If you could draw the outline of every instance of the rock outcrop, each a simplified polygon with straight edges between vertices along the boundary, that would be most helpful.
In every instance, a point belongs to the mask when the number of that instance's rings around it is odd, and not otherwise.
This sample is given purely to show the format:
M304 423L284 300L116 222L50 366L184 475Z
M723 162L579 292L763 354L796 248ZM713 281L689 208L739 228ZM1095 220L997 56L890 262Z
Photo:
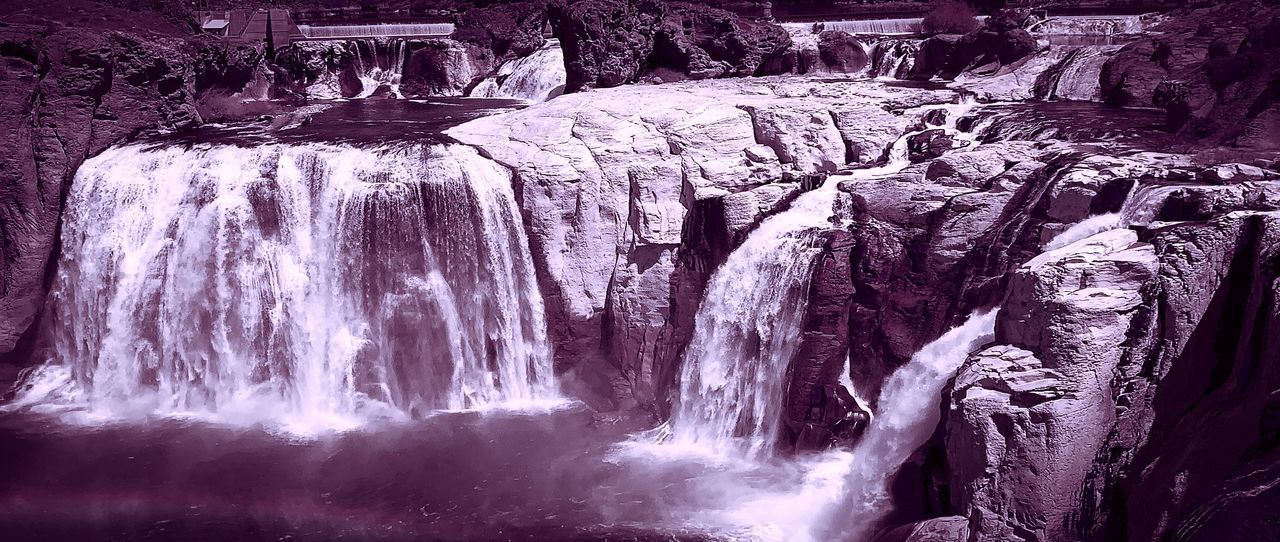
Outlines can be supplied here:
M996 342L969 356L944 399L946 416L931 448L945 452L945 460L921 471L945 471L945 481L934 481L934 509L967 517L971 540L1208 540L1241 537L1243 520L1255 532L1270 532L1248 513L1272 504L1274 431L1267 421L1277 378L1262 360L1275 359L1277 262L1280 189L1275 180L1239 184L1161 185L1161 179L1197 177L1184 166L1151 165L1122 173L1140 183L1123 214L1153 223L1141 229L1107 229L1034 257L1010 276L997 326ZM1082 200L1066 185L1045 211L1071 222L1062 212L1105 197L1106 189Z
M35 337L28 332L42 309L56 247L58 226L66 187L75 170L85 158L142 129L156 126L174 128L197 122L196 87L211 89L217 81L196 82L197 64L207 67L200 72L212 76L227 75L226 64L200 62L217 55L199 53L202 45L183 38L183 32L157 17L102 8L103 19L88 27L55 23L43 17L19 14L7 19L0 32L0 83L4 89L0 115L5 153L0 171L0 352L21 358ZM54 15L57 10L52 8L41 15Z
M1169 127L1191 138L1260 149L1280 149L1276 128L1280 113L1280 65L1277 60L1280 49L1280 9L1271 3L1242 0L1175 12L1152 28L1156 34L1125 46L1101 71L1103 95L1110 103L1144 107L1157 106L1167 110Z
M552 23L564 49L567 72L566 92L575 92L586 88L609 87L646 80L653 75L664 81L752 75L759 74L761 66L777 66L772 60L784 53L790 43L790 36L779 26L742 19L726 11L698 4L668 3L658 0L579 0L552 4L549 9Z
M994 71L994 67L1010 65L1031 55L1040 49L1036 39L1023 28L1022 20L1025 16L1015 11L1007 11L989 17L982 27L963 35L940 35L929 38L923 43L912 73L912 78L927 79L937 76L947 79L953 79L967 71L981 68L986 71Z
M559 370L587 380L584 391L605 406L640 406L662 412L683 346L688 342L704 285L718 261L762 217L783 205L796 186L783 180L808 173L834 171L850 163L874 163L912 121L885 109L954 100L953 92L897 89L868 94L872 83L823 84L816 81L758 79L679 84L659 87L637 86L561 97L533 109L472 121L449 131L450 136L475 147L512 170L542 284Z

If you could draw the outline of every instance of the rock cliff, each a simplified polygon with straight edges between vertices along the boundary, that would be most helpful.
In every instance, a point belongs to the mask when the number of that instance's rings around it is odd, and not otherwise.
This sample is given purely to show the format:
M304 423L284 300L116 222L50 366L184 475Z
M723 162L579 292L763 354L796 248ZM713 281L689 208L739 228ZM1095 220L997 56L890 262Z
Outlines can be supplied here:
M1280 148L1276 135L1280 120L1280 64L1275 61L1280 47L1280 9L1272 3L1257 1L1240 1L1215 4L1173 13L1152 28L1153 35L1127 45L1101 71L1104 96L1111 103L1146 107L1157 106L1167 110L1169 126L1190 138L1262 149Z
M763 216L779 208L800 188L790 179L880 160L886 148L915 121L902 117L902 108L953 100L953 92L874 88L869 82L828 84L808 79L754 79L657 87L637 86L566 96L524 111L472 121L448 132L511 169L540 274L559 368L586 379L585 389L611 407L631 405L662 412L682 347L688 342L704 283L719 261Z
M5 98L0 105L4 154L0 177L0 355L30 348L33 337L28 331L42 309L48 274L56 250L59 220L67 183L81 161L145 127L175 128L200 121L195 102L197 87L212 88L219 77L238 78L227 69L226 53L213 44L187 40L182 30L157 17L106 8L83 24L61 23L49 20L59 9L53 6L38 13L17 13L0 28L0 80ZM78 20L68 15L63 21ZM197 82L198 75L209 79Z

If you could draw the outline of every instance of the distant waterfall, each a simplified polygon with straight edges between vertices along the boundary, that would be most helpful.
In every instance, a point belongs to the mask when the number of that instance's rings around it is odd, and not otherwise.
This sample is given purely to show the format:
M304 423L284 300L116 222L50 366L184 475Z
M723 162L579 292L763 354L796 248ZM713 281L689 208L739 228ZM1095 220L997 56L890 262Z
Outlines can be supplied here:
M155 148L138 145L111 149L85 163L74 180L64 221L62 254L48 312L54 348L43 376L67 370L72 381L53 392L60 397L26 397L17 402L86 400L91 411L110 413L197 413L224 420L275 421L324 426L374 415L420 416L432 410L469 408L554 397L543 310L508 172L468 148L408 145L371 149L313 144L296 146ZM29 392L52 387L37 381Z
M455 25L451 23L389 23L387 24L341 25L298 25L299 32L309 39L340 39L363 38L396 37L432 37L449 36L455 31Z
M1070 48L1062 60L1039 76L1035 84L1034 91L1037 99L1056 100L1087 101L1099 102L1103 100L1100 80L1103 66L1121 46L1080 46Z
M1057 16L1051 17L1031 27L1032 31L1038 34L1049 35L1106 36L1141 33L1145 27L1143 17L1139 15L1128 15L1124 16Z
M364 98L372 95L383 85L387 85L392 95L397 98L403 98L399 90L402 75L407 55L408 41L399 39L392 40L358 40L353 42L355 49L356 70L360 77L362 89L357 98Z
M886 381L880 395L877 414L862 439L853 450L854 460L845 481L846 492L845 503L835 508L836 518L831 527L841 540L860 542L868 540L879 519L892 509L888 485L891 477L898 469L931 435L938 423L938 402L943 388L970 353L990 339L994 331L996 311L973 314L961 325L949 331L917 352L908 363L894 372Z
M899 18L891 19L852 20L786 23L782 26L789 28L807 29L815 33L824 30L842 31L852 34L879 34L883 35L920 33L923 18Z
M473 89L470 95L474 97L513 98L537 102L545 101L563 93L566 80L566 73L564 63L564 55L558 40L551 39L536 51L526 57L511 60L503 64L495 75L488 77Z
M409 48L409 40L401 39L367 38L346 40L319 40L294 43L293 47L303 50L322 71L317 79L304 90L307 96L314 99L367 98L385 85L393 97L401 97L399 87ZM360 82L358 88L343 78L352 75Z

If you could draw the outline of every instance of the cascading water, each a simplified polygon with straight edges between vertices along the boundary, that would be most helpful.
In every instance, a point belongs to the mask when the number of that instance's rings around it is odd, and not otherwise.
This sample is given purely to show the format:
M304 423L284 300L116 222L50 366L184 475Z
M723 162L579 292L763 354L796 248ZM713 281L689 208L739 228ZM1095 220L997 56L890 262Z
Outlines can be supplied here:
M876 416L853 451L852 467L844 481L845 493L844 502L832 510L833 516L825 539L861 542L867 539L878 522L891 508L888 484L892 475L932 434L938 421L938 399L943 388L969 354L992 337L997 311L972 314L965 322L919 350L908 363L897 370L886 380L878 401L879 409Z
M371 96L384 84L389 88L391 95L397 98L404 98L399 89L401 78L406 60L408 44L407 40L393 39L391 40L358 40L354 42L355 50L356 69L362 84L362 91L355 97L364 98Z
M707 448L719 452L735 452L758 459L773 455L781 424L785 372L799 344L802 320L807 306L808 283L824 230L840 227L833 220L841 181L872 178L901 171L908 165L908 141L917 131L899 138L890 148L887 165L856 171L848 176L831 176L824 185L798 198L788 210L764 221L712 276L695 319L695 333L681 365L679 400L670 420L669 434L662 435L675 445ZM946 130L955 131L955 123L973 107L973 101L965 100L957 104L924 108L948 110ZM961 139L975 136L967 133Z
M1156 185L1136 185L1129 193L1120 211L1092 216L1074 224L1051 239L1045 246L1044 250L1054 250L1106 231L1134 226L1145 226L1150 224L1166 199L1174 192L1181 188L1177 185Z
M409 145L368 149L326 144L301 145L164 147L131 146L111 149L83 164L73 182L62 234L63 250L48 312L53 359L29 378L15 405L66 403L106 415L194 413L226 421L268 421L303 430L348 425L370 416L420 416L436 409L461 409L555 397L541 300L507 172L468 148Z
M470 95L474 97L509 98L523 99L533 102L542 102L560 95L564 89L566 78L564 63L564 55L558 40L550 39L540 48L528 56L508 61L501 66L496 74L487 78L475 86Z
M338 39L361 38L449 36L455 31L455 25L451 23L385 23L383 24L348 25L298 25L299 32L309 39Z
M1062 59L1038 78L1034 87L1036 98L1044 100L1067 100L1101 102L1103 99L1100 81L1103 66L1121 46L1080 46L1070 48Z
M899 18L897 19L879 19L828 21L796 23L787 23L782 26L789 28L807 29L815 33L822 30L842 31L852 34L877 34L882 35L919 33L923 18Z
M782 383L786 367L799 343L799 329L806 306L806 294L814 260L821 247L821 231L835 226L830 221L838 193L834 184L830 183L799 198L789 210L763 222L714 274L696 318L696 334L685 355L680 382L680 402L671 419L672 438L676 443L706 446L718 450L736 449L756 457L771 455L782 417L783 391Z

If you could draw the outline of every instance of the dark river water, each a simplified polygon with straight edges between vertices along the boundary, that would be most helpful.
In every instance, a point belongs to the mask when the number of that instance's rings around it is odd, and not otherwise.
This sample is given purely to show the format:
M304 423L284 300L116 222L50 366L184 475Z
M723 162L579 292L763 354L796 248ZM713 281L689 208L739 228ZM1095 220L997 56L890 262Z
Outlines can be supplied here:
M625 433L598 423L585 409L570 409L537 413L450 413L415 422L369 426L360 430L302 438L258 428L237 428L172 419L79 428L33 414L0 416L0 531L4 540L546 540L711 540L709 533L671 524L686 521L675 512L717 504L697 488L726 471L700 462L627 460L614 453Z
M523 101L505 99L440 97L424 100L374 99L315 103L310 106L323 110L308 116L305 122L292 122L285 116L222 124L212 124L179 131L145 135L142 141L165 145L203 143L248 146L269 143L300 143L322 141L358 144L378 144L399 142L444 143L449 141L441 132L472 119L518 109L527 106Z

